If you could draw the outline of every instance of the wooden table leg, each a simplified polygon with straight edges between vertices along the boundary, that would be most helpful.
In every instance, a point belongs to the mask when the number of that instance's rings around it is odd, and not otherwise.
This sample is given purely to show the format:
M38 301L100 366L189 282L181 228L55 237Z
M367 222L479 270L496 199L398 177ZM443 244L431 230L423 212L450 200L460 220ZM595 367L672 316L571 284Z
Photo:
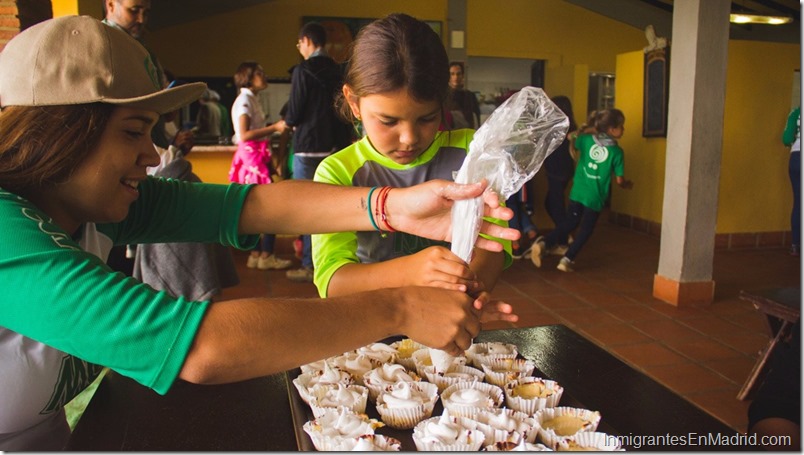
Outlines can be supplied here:
M774 350L781 340L786 337L792 324L788 321L784 321L781 327L774 338L769 343L755 364L751 372L737 395L737 399L742 401L751 396L757 387L761 384L765 371L767 363Z

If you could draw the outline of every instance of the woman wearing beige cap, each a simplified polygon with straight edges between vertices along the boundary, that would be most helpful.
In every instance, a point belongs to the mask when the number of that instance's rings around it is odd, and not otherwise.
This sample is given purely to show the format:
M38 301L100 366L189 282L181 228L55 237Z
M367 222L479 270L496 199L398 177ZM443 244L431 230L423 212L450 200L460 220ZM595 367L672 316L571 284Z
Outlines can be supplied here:
M34 26L12 39L0 55L0 206L0 287L4 290L0 314L0 450L50 450L62 448L70 434L62 408L106 366L164 395L178 377L194 383L225 383L279 372L401 333L427 345L457 353L479 332L481 320L517 320L509 304L474 300L463 293L432 288L389 289L329 299L250 298L211 303L174 298L110 270L103 262L112 245L171 241L216 242L243 249L253 246L259 233L308 233L372 229L366 188L339 187L300 181L288 181L270 185L209 185L146 177L146 168L160 163L149 134L159 114L172 111L200 97L205 85L192 84L161 91L146 50L128 35L87 16L52 19ZM409 188L392 190L386 202L388 221L398 229L428 237L449 240L451 200L481 195L484 186L437 181ZM496 195L484 193L488 216L510 219L510 210L499 207ZM515 239L516 231L486 223L483 230L494 237ZM478 240L478 247L500 251L499 243ZM305 194L304 205L295 201Z

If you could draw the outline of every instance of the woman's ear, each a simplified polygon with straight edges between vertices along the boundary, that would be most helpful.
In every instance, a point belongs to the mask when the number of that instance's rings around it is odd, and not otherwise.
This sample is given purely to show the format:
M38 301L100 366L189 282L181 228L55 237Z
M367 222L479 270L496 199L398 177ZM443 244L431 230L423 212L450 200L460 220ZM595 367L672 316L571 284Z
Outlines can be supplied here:
M349 85L344 84L342 90L344 98L348 104L354 118L358 120L361 120L359 105L359 99L354 93Z

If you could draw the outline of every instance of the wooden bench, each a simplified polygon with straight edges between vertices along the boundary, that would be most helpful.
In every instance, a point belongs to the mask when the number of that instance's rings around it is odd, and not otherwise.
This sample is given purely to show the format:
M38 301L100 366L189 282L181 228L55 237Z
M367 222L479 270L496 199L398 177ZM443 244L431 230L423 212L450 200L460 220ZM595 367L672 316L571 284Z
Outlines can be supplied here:
M748 377L737 395L737 400L745 400L750 398L762 382L767 372L767 364L777 346L789 336L791 327L800 320L801 294L800 288L775 288L752 291L741 290L739 298L753 303L754 307L765 315L765 320L771 339L761 353Z

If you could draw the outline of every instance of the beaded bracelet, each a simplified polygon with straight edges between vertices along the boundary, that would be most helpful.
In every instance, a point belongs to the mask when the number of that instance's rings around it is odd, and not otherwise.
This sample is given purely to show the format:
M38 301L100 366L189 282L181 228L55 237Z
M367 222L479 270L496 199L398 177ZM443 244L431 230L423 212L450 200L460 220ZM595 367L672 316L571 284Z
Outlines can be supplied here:
M385 225L386 229L390 232L396 232L396 230L392 227L388 221L386 213L386 204L388 196L392 188L390 187L384 187L384 193L379 194L382 198L380 207L381 219Z
M372 211L371 204L372 196L374 192L378 187L374 186L369 190L368 197L368 215L371 223L374 229L381 232L380 229L376 223ZM379 198L378 201L379 203Z

